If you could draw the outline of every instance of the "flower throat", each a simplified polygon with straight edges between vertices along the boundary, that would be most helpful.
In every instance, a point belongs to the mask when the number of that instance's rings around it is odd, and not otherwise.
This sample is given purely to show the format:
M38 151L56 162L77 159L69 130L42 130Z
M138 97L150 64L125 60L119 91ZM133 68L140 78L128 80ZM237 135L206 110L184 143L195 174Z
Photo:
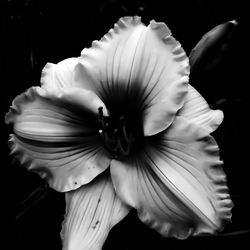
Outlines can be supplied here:
M132 145L134 141L134 138L128 129L127 122L124 116L116 117L112 116L106 117L103 116L103 108L99 107L98 111L99 111L98 119L99 125L99 133L102 137L103 140L106 147L109 151L114 157L115 158L123 158L129 155L131 150Z

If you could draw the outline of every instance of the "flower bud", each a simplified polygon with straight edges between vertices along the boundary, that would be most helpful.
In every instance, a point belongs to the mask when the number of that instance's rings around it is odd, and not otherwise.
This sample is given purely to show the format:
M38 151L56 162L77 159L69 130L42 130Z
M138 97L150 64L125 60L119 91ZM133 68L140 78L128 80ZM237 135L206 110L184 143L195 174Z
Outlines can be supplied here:
M233 20L219 25L215 27L204 35L194 48L192 50L189 56L191 70L191 74L192 73L203 67L206 62L213 60L215 56L219 53L220 54L222 49L228 44L230 39L232 36L234 30L238 24L237 20Z

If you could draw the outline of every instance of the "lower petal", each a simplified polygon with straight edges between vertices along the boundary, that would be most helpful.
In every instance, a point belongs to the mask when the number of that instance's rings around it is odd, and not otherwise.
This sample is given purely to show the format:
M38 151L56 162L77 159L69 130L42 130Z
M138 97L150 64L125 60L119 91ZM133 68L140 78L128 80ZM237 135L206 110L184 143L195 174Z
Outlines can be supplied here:
M222 163L219 159L218 146L212 137L204 130L193 124L189 123L184 118L177 118L168 130L157 137L151 138L148 146L142 152L140 157L123 162L115 160L111 160L111 174L113 183L117 193L124 202L137 209L140 219L145 223L156 230L163 235L182 239L192 235L196 235L202 233L214 233L222 229L225 222L230 220L232 204L227 189L225 176L222 167Z
M96 250L101 249L106 239L111 228L126 216L129 211L129 209L116 195L109 176L105 173L99 176L89 184L83 186L76 190L66 193L66 213L61 234L63 242L63 250Z
M188 92L185 100L184 105L179 111L178 115L184 117L188 120L198 125L203 127L205 129L210 133L216 130L223 120L223 112L219 110L214 110L210 109L208 104L205 100L198 92L195 88L190 85L188 85Z

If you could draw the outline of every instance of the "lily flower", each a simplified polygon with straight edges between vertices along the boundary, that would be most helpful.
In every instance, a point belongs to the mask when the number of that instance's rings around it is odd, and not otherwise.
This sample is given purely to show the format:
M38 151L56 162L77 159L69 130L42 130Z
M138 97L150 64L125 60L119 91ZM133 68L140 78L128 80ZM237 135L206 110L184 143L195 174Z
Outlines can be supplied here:
M131 208L135 208L141 221L164 236L184 239L191 235L197 235L203 233L216 233L222 229L226 221L230 221L232 204L226 183L226 178L222 168L223 163L220 159L218 146L210 133L214 131L223 120L223 113L219 110L211 110L205 100L189 83L189 61L179 42L172 37L166 24L153 21L146 27L138 17L126 17L121 19L100 41L94 41L91 48L83 50L80 57L67 59L57 64L48 63L43 70L41 80L41 87L32 87L26 92L15 98L6 119L6 124L13 124L13 133L10 138L11 151L26 168L37 173L49 183L50 187L60 192L65 192L66 202L66 211L61 235L64 250L101 249L111 228L125 217Z

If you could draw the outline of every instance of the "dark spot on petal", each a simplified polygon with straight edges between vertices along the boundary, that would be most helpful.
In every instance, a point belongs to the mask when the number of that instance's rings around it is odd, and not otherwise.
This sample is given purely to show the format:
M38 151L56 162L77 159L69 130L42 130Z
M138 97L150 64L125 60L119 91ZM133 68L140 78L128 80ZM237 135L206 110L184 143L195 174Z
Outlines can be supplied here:
M94 226L91 227L94 229L96 229L96 227L99 223L101 221L98 220L96 221Z

